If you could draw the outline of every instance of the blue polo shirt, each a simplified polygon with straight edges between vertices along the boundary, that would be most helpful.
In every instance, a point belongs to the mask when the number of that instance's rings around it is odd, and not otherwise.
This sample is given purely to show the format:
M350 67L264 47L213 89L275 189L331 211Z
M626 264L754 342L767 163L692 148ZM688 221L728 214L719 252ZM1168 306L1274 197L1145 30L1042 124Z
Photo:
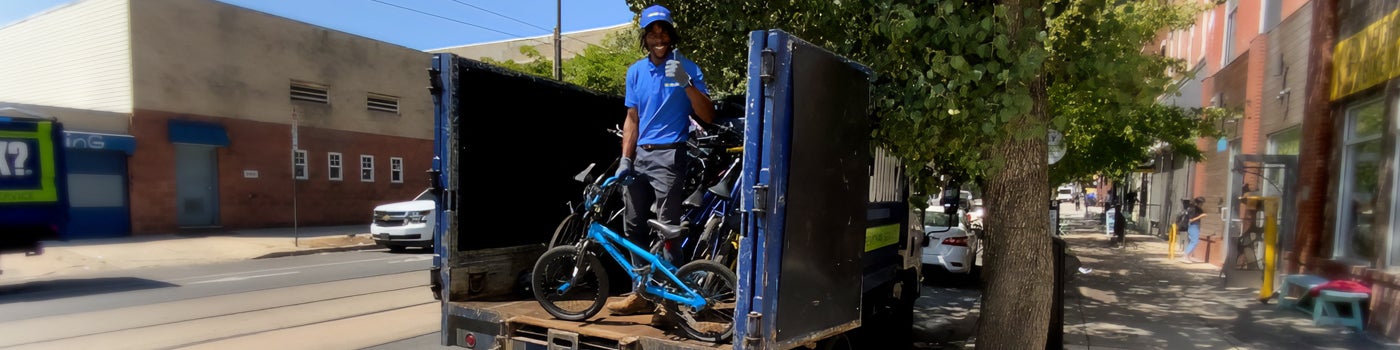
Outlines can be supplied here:
M690 123L688 117L693 111L689 98L677 82L665 76L665 62L659 65L653 64L649 58L644 57L629 67L626 79L625 105L630 108L637 108L639 114L638 145L675 143L687 140ZM676 59L690 76L692 85L708 95L707 87L700 68L693 62L676 53L672 53L668 59Z

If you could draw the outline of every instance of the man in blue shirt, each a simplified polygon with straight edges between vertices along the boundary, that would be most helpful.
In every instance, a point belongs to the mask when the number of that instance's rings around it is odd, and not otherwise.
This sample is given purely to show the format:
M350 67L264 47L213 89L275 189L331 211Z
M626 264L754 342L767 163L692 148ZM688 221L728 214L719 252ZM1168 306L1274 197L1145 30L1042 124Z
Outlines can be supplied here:
M648 55L629 67L626 79L625 104L628 108L623 126L622 159L616 175L633 175L634 179L624 190L626 203L624 232L629 240L641 247L649 247L652 236L646 222L655 209L658 220L671 225L679 224L685 195L679 182L685 180L688 159L686 145L690 123L689 116L693 114L706 123L713 122L714 110L702 73L696 64L680 55L676 48L681 40L671 19L669 10L659 5L654 5L642 11L639 22L642 29L641 44ZM623 315L653 312L656 307L635 292L625 299L607 306L614 315ZM679 248L678 237L666 237L669 249ZM633 266L641 266L647 263L633 256Z

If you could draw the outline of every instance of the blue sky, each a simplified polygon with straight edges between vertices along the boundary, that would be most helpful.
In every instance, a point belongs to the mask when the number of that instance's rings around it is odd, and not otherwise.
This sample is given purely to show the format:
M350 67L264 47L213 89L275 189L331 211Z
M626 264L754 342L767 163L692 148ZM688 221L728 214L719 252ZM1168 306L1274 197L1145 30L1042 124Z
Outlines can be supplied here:
M421 50L550 34L555 23L555 0L217 0L227 3L337 30ZM615 25L631 21L634 15L622 0L563 0L562 31L567 32ZM2 0L0 4L0 26L4 26L50 9L79 0ZM414 12L403 8L425 12L431 15Z

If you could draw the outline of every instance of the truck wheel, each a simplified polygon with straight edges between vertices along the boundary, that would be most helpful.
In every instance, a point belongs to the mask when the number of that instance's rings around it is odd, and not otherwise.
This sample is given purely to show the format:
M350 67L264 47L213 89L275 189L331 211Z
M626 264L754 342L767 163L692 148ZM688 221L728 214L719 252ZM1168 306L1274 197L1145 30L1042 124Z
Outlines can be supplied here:
M535 298L548 313L559 319L571 321L580 321L596 315L603 307L609 294L609 279L601 263L593 254L585 254L581 257L586 260L576 285L571 285L565 293L559 293L560 288L571 281L579 258L577 247L565 245L553 248L544 253L537 261L531 275L531 288Z
M734 314L737 303L737 288L738 282L735 273L726 267L710 260L696 260L684 265L676 271L676 276L687 286L701 295L709 305L704 309L696 310L680 305L674 301L666 300L663 304L679 326L690 337L697 340L716 343L724 342L733 336L734 328ZM693 321L687 321L687 317Z

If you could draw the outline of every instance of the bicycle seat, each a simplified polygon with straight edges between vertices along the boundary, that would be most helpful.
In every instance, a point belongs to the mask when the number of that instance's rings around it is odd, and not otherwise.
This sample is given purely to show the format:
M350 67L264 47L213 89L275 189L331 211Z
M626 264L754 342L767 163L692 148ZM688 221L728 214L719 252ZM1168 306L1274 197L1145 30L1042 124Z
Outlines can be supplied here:
M688 231L688 227L677 225L668 225L656 219L650 219L648 222L649 226L655 231L662 235L663 239L672 239L685 236Z

